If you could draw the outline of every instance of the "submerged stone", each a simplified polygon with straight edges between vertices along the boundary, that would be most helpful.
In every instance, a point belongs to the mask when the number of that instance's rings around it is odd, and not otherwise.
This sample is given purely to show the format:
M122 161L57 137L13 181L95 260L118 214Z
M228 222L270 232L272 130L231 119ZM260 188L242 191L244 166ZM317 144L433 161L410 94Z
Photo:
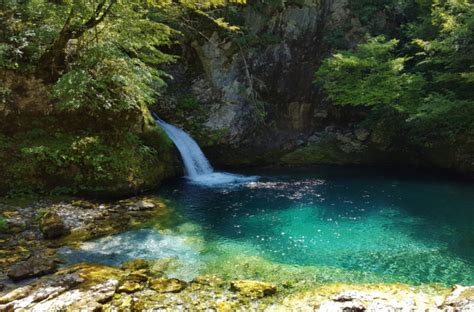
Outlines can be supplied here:
M187 285L187 283L183 281L173 278L169 279L163 278L157 278L159 279L155 279L150 283L150 287L160 293L176 293L181 291L185 289Z
M244 296L250 297L254 297L259 298L275 294L277 290L276 286L272 284L258 281L244 280L239 280L231 282L231 290L239 293Z

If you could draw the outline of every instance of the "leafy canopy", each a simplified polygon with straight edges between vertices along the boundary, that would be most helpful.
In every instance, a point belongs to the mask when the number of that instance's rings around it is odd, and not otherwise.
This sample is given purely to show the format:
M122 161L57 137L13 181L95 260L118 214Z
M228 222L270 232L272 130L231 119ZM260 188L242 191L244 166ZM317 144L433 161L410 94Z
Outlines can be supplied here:
M316 80L322 87L329 98L337 105L347 105L377 107L384 106L406 113L413 127L431 129L453 136L453 135L474 133L474 4L468 0L421 0L417 2L418 17L402 26L404 33L402 38L386 39L382 36L372 37L366 42L358 45L354 51L340 51L325 59L316 74Z
M398 40L387 40L382 35L370 39L365 43L358 46L355 51L345 51L337 53L324 61L316 74L316 81L322 84L330 99L340 105L371 106L390 105L400 110L411 108L413 102L418 100L419 92L424 83L423 78L419 75L405 72L406 57L396 57L394 53Z
M196 1L146 0L121 0L61 1L34 0L22 1L6 0L1 2L0 21L0 69L11 70L24 74L34 74L45 82L53 84L52 97L60 110L82 110L94 114L98 111L109 110L114 111L135 110L153 101L154 95L159 88L164 85L163 78L166 74L156 69L159 64L175 61L175 57L164 52L162 47L171 45L177 32L166 22L190 10L201 12L211 8L229 3L244 3L244 0L200 0ZM1 94L8 95L9 91L1 89ZM223 23L221 19L215 23Z

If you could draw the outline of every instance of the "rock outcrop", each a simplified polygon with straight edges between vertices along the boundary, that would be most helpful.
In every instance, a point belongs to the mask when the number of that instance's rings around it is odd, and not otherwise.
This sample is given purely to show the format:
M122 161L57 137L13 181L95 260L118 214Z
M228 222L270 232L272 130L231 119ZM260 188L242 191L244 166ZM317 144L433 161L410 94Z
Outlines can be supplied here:
M55 311L59 310L76 311L125 311L162 310L166 311L187 310L209 310L228 311L241 310L264 311L386 311L471 311L474 306L474 287L457 286L452 289L437 287L416 287L399 284L363 285L330 284L302 292L291 293L285 292L276 292L276 286L265 282L241 280L231 282L229 291L229 284L215 277L205 276L199 277L189 283L164 277L156 278L150 271L134 272L101 265L79 264L65 268L53 275L38 280L28 285L16 288L0 295L0 311Z
M36 277L52 273L56 271L58 267L58 265L54 258L49 255L45 253L39 253L29 257L25 260L18 263L13 264L9 269L7 275L14 281L18 281L32 277Z
M236 13L228 13L242 29L241 33L233 34L211 27L204 27L198 36L188 35L182 41L183 56L178 64L169 69L175 80L170 82L172 90L156 108L165 119L179 125L196 137L211 161L218 166L239 167L267 165L290 166L333 164L405 165L445 168L462 173L474 173L472 139L461 137L457 140L446 141L418 142L405 126L406 115L398 114L384 116L368 125L363 123L372 111L367 108L333 106L316 83L314 76L323 59L339 48L336 41L344 42L345 48L353 47L364 40L364 26L355 13L351 11L353 4L346 0L320 0L275 2L255 1L238 9ZM379 12L373 22L381 29L395 27L385 12ZM319 138L333 136L338 136L333 140L326 140L320 145ZM307 149L318 157L305 157Z

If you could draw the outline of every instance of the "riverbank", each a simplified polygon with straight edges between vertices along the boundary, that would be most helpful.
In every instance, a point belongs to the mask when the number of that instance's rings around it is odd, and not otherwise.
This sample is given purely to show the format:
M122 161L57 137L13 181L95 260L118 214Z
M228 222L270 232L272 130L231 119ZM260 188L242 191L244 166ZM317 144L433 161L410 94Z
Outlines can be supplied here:
M433 284L417 286L402 284L380 283L359 284L349 283L331 283L313 284L303 287L305 277L299 276L299 281L274 280L269 282L265 276L265 269L270 271L271 263L263 263L261 278L251 280L239 279L239 274L221 276L217 274L196 276L191 280L183 280L168 276L166 268L174 265L171 260L161 261L133 259L119 266L109 266L90 263L66 264L58 254L61 248L78 246L85 241L133 229L139 229L151 224L166 231L173 227L179 218L164 199L153 197L138 197L119 201L90 201L73 198L45 198L32 201L3 201L0 206L0 214L6 219L0 238L0 252L2 256L0 264L0 311L50 311L54 309L76 310L85 308L89 310L139 310L156 309L173 312L177 309L231 311L236 309L265 311L291 311L296 308L302 311L343 311L348 309L352 311L375 310L393 310L468 311L474 307L474 287L453 286L449 287ZM246 269L240 266L237 271Z

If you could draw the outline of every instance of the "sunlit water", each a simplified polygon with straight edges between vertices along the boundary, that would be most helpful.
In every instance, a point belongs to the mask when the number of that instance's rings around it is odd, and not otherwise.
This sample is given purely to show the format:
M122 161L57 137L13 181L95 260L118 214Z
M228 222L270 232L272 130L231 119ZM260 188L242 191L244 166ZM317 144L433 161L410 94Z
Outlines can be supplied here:
M169 200L170 206L177 210L180 216L177 226L168 230L146 229L130 232L85 243L80 250L69 250L65 254L70 262L82 261L99 262L117 265L132 258L163 259L174 258L180 265L170 270L169 275L190 280L198 274L213 273L228 278L253 278L281 282L292 279L313 282L384 282L462 284L474 284L474 183L416 176L373 173L360 169L323 169L310 172L256 172L260 180L215 186L201 186L182 180L161 189L158 196Z

